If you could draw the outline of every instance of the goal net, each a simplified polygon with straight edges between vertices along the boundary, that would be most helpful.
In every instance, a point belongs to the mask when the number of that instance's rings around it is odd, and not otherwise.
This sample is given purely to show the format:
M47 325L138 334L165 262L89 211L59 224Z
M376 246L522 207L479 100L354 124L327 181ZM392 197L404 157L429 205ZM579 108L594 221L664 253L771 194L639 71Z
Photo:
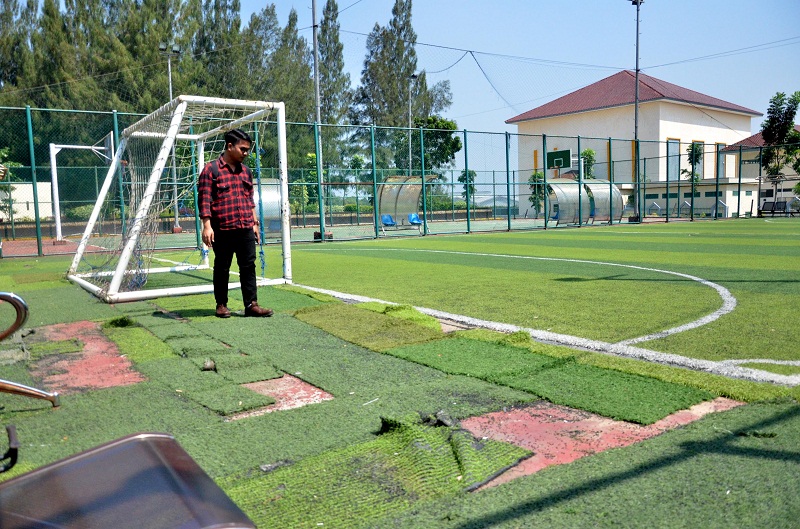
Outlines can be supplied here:
M257 212L261 220L261 275L259 285L291 283L291 259L284 104L182 95L127 128L123 132L67 275L70 280L109 303L197 293L213 292L212 273L208 264L208 250L200 240L201 223L197 211L197 178L205 163L220 156L224 149L224 133L235 128L243 129L254 140L251 154L245 162L254 174ZM280 264L266 265L264 246L267 225L273 232L272 237L281 242ZM279 178L260 178L264 167ZM228 288L238 288L241 284L233 281Z

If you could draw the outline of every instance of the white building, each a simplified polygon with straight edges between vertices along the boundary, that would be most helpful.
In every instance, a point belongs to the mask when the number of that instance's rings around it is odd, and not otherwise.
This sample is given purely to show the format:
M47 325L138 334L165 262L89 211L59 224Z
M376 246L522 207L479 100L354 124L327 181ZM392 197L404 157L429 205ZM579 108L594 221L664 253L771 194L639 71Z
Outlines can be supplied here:
M696 211L711 210L718 196L725 206L719 205L720 214L735 215L740 208L743 214L757 208L757 180L749 177L739 182L737 157L722 149L750 137L751 118L761 116L759 112L639 73L639 106L640 172L645 212L665 212L668 201L672 216L685 204L693 201ZM635 104L635 73L630 71L622 71L609 77L507 120L506 124L517 124L519 134L518 161L521 175L544 168L545 135L547 151L568 150L572 152L572 167L577 168L578 153L588 148L596 152L596 161L593 171L595 177L605 179L611 176L625 196L632 193L635 176L634 108ZM688 176L692 173L686 150L693 144L701 144L703 156L694 169L698 183L693 198ZM520 203L529 195L526 179L520 178ZM547 179L563 176L559 170L548 170Z

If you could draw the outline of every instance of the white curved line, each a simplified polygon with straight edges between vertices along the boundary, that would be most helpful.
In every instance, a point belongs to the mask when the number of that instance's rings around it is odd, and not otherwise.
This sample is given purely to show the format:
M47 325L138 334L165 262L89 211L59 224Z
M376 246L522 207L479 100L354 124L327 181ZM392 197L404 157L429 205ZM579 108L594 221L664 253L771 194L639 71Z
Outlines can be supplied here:
M722 306L717 310L697 320L675 327L654 333L617 342L618 345L630 345L661 338L700 327L716 320L722 316L731 312L735 309L737 302L736 298L723 286L696 276L672 271L633 265L576 259L554 258L473 252L466 252L439 250L385 248L360 248L360 250L397 251L432 253L509 258L567 262L620 267L672 275L692 280L716 290L722 299Z

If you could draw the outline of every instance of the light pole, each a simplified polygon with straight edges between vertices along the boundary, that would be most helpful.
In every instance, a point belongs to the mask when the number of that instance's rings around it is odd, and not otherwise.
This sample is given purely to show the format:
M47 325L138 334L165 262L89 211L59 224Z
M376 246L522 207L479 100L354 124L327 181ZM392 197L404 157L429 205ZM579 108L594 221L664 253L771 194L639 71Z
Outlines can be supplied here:
M413 74L409 77L408 100L408 176L411 176L412 162L412 140L411 136L412 128L412 83L418 78L418 74Z
M639 209L639 182L640 178L639 157L639 141L638 132L639 110L639 37L640 7L644 0L631 0L632 5L636 5L636 55L635 78L635 105L634 128L635 158L634 162L635 166L634 199L634 214L637 222L641 221Z
M173 98L173 86L172 81L171 58L180 55L182 51L180 45L172 43L168 44L163 42L159 44L159 53L167 57L168 61L169 95L170 102ZM181 233L182 229L179 223L179 212L178 195L177 178L175 162L175 149L173 142L172 153L172 161L171 168L173 183L173 189L174 199L173 203L174 209L174 220L173 233Z

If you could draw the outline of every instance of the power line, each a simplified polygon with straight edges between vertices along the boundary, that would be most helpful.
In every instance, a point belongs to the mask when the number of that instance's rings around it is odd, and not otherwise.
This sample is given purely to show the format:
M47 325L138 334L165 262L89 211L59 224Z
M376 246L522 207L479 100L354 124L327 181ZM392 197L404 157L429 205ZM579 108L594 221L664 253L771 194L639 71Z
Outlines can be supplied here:
M768 50L773 48L791 45L800 44L800 36L797 36L781 40L730 50L703 56L650 66L646 69L651 69L697 61L707 60L742 54Z

